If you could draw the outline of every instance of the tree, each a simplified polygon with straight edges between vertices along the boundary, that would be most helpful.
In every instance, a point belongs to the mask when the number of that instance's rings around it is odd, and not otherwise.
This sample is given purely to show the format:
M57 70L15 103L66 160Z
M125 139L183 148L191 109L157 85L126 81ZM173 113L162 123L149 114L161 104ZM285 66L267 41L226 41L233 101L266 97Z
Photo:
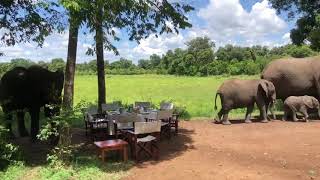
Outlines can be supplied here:
M3 30L2 36L0 37L2 42L9 46L15 45L16 43L34 41L41 47L43 43L45 38L46 37L56 30L61 31L64 29L65 25L63 19L63 13L59 11L58 12L57 3L52 1L48 2L49 1L19 0L20 1L12 0L2 0L0 3L0 30Z
M146 69L150 69L151 67L150 61L149 60L141 59L138 61L138 67L141 68Z
M296 23L296 28L292 29L290 37L293 43L297 45L303 44L306 40L310 42L313 49L318 50L320 49L320 41L319 43L320 35L318 32L320 31L320 8L319 1L315 0L307 0L303 1L299 0L270 0L272 7L276 9L280 13L284 11L288 12L288 18L292 18L299 15L300 16Z
M85 18L83 21L90 32L95 32L95 48L90 48L87 53L93 55L95 52L97 56L98 84L99 89L98 93L99 108L102 102L105 102L105 91L103 49L111 50L118 54L119 53L111 40L119 41L120 39L115 32L115 28L124 29L128 32L129 40L139 41L147 37L152 34L156 34L156 36L163 33L179 32L179 29L184 29L192 26L184 14L194 9L192 7L182 3L175 2L171 3L166 0L159 1L159 0L138 1L134 0L107 0L97 0L93 3L83 0L78 0L74 1L68 0L64 0L78 5L84 13Z
M112 62L110 65L110 69L130 69L135 67L135 66L132 62L131 60L128 60L124 58L120 58L120 60L118 61Z
M54 58L56 59L52 59L50 64L48 65L48 69L51 71L63 70L65 67L65 63L63 59L61 58Z
M152 54L150 57L150 62L151 68L155 69L158 68L161 62L161 57L156 54Z

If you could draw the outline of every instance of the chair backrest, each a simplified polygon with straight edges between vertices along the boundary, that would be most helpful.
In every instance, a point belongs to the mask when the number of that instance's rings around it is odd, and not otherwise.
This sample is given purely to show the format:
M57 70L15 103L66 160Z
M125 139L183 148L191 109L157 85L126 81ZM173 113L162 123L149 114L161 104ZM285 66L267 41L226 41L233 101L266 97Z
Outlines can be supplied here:
M173 111L174 110L161 110L157 112L157 120L166 120L172 117Z
M139 118L137 114L133 113L124 113L126 114L112 115L111 115L110 119L115 120L115 122L117 125L117 127L121 129L121 128L126 127L126 128L129 127L133 127L134 122L139 122L141 118L140 117Z
M87 121L94 121L94 119L93 115L98 114L98 110L97 107L92 106L92 107L87 108L84 113L85 119Z
M90 115L98 114L98 108L94 106L87 108L85 112L85 113L92 114Z
M174 107L173 103L167 102L162 102L160 105L160 110L172 110Z
M148 122L135 122L134 125L134 133L137 134L144 134L149 133L160 132L161 128L161 121L152 121Z
M102 104L101 107L103 112L114 111L119 111L120 108L117 104L113 103L105 103L107 104Z
M151 108L151 103L149 102L135 102L135 108L141 108L141 107L145 109L147 109Z

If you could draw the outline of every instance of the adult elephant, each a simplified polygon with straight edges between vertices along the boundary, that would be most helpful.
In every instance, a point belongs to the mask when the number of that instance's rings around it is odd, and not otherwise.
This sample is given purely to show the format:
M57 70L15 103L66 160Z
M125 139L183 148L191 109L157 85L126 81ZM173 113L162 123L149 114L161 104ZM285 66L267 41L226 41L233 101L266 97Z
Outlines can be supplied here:
M45 114L48 115L59 112L60 108L61 100L61 94L63 86L64 79L64 75L62 71L52 72L39 66L32 66L28 68L20 67L16 67L9 71L4 74L1 79L0 90L0 101L3 111L7 116L8 120L6 121L8 129L11 131L12 112L17 112L18 129L20 136L25 136L28 134L26 130L24 119L24 113L26 109L31 117L31 126L30 131L32 140L35 140L39 130L39 113L41 107L45 107Z
M301 59L295 58L289 58L276 60L270 63L263 71L261 77L263 79L271 81L274 85L276 89L277 99L280 99L284 101L287 97L292 96L300 96L307 95L317 97L318 100L320 97L320 70L319 72L320 66L320 56L315 57L310 57Z

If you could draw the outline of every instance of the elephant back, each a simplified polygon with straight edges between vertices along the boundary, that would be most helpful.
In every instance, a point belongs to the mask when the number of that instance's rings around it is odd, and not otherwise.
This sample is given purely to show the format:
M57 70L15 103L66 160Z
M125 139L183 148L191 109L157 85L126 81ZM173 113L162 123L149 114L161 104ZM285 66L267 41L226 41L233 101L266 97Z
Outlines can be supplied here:
M10 100L19 99L24 99L26 94L28 93L28 84L26 83L27 73L27 69L23 67L15 67L4 74L1 79L0 92L0 98L1 102ZM24 91L24 93L21 92Z

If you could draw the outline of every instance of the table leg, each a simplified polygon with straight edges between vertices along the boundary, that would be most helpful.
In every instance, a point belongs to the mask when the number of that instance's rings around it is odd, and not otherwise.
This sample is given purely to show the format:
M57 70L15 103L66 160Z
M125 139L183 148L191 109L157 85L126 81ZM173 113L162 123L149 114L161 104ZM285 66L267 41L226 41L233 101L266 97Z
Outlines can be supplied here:
M125 162L128 160L127 147L128 146L124 145L123 150L123 157Z

